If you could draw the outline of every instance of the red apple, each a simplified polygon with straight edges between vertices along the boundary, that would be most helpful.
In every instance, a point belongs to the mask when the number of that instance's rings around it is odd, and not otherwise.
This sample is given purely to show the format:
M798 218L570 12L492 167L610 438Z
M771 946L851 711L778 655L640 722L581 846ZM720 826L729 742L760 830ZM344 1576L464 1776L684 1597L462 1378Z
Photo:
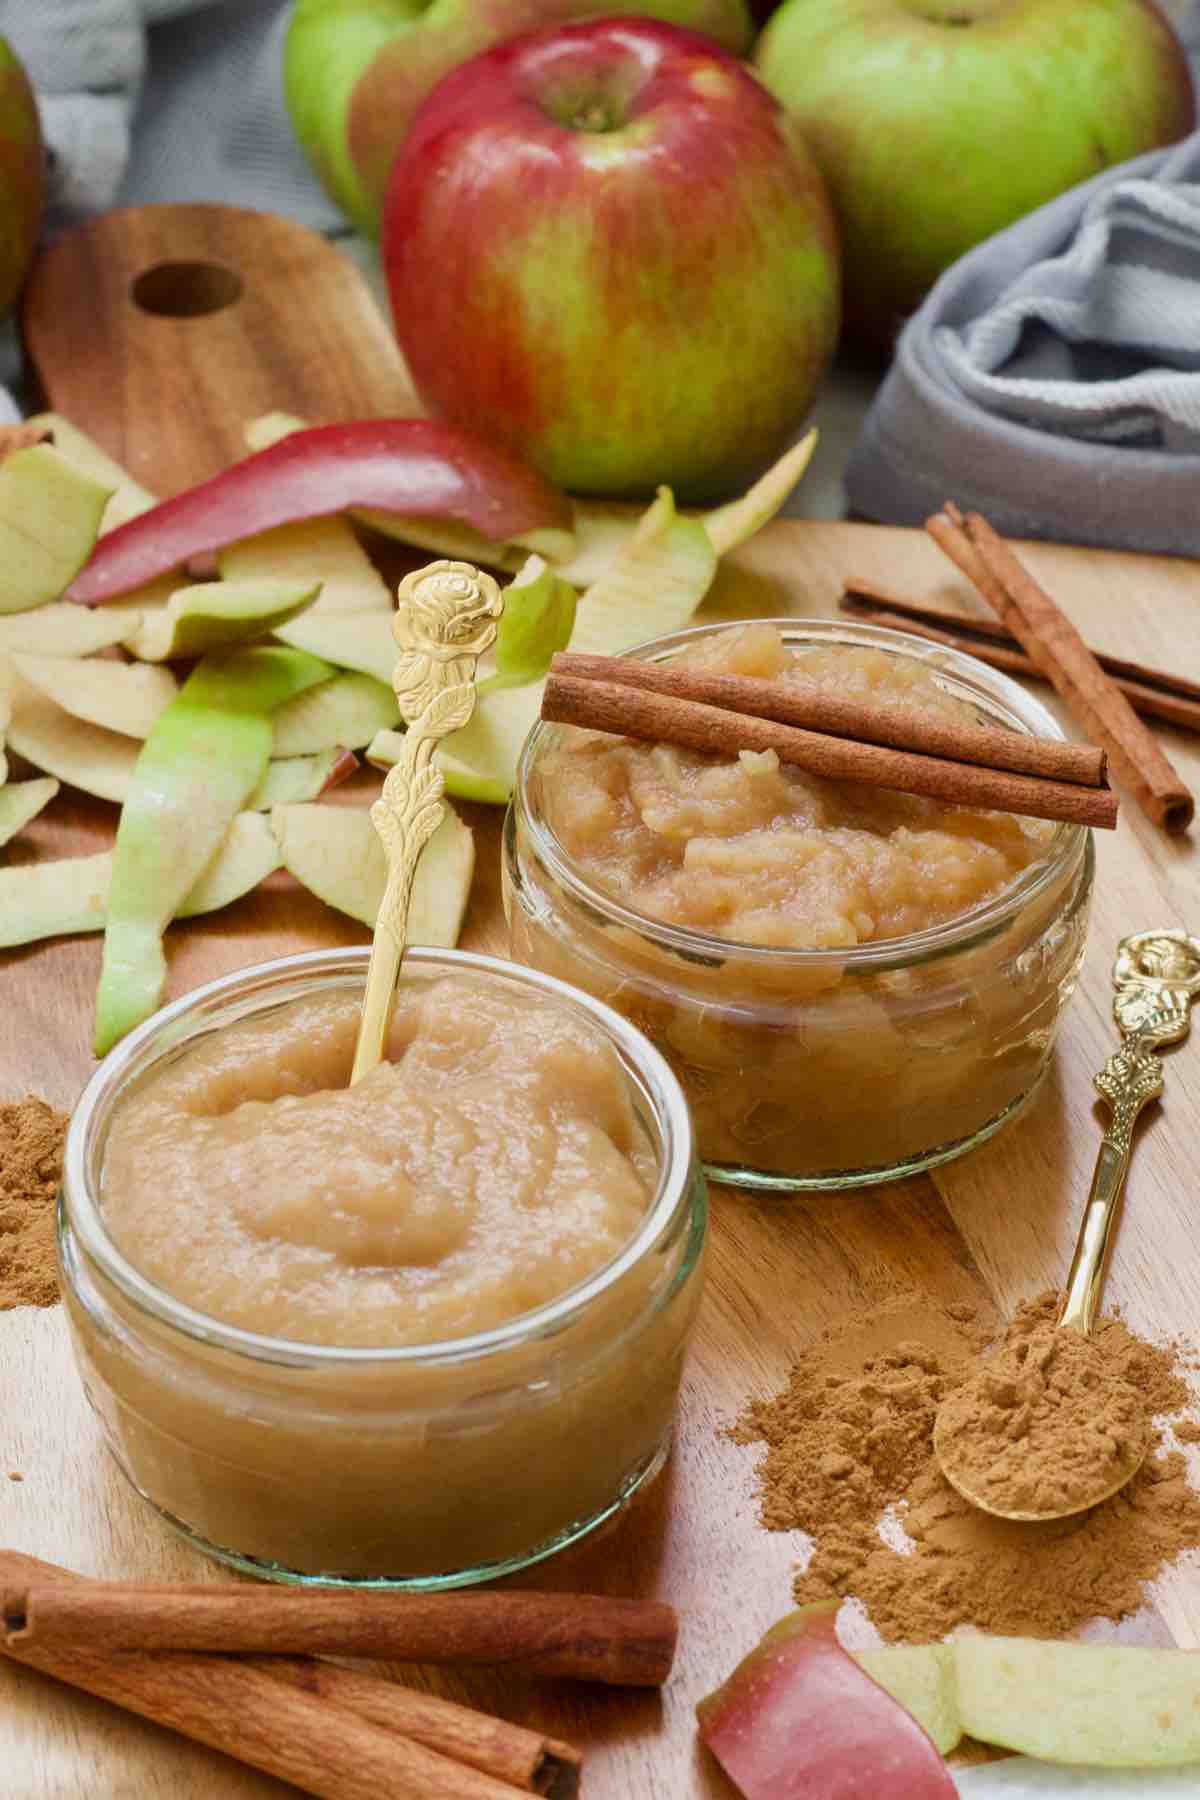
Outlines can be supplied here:
M422 397L433 409L507 446L563 487L599 494L644 494L663 482L691 501L737 488L777 450L806 411L837 337L839 273L835 229L821 178L777 105L742 64L695 34L653 21L609 18L527 35L486 52L444 78L419 110L394 167L385 208L383 250L397 334Z
M44 152L36 101L23 68L5 39L0 38L0 315L8 311L22 285L40 229L44 195Z

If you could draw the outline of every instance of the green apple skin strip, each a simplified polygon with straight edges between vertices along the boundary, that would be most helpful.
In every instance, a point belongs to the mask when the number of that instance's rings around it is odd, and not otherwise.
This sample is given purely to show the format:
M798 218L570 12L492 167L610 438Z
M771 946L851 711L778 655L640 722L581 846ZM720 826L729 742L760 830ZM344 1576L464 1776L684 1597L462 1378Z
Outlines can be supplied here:
M615 655L638 643L677 630L689 621L711 584L717 568L717 556L701 523L677 513L670 490L664 488L617 554L606 573L579 599L569 649ZM446 738L437 753L449 792L463 798L505 803L510 796L521 747L540 714L542 681L493 693L482 698L468 726Z
M174 590L160 606L143 606L139 627L121 640L130 653L146 662L204 655L261 637L313 606L321 590L316 580L259 580L202 582Z
M367 810L340 806L293 805L276 807L271 821L284 867L322 901L373 929L387 881L387 866L382 845ZM448 805L445 816L421 853L414 880L406 933L408 941L446 949L456 945L469 894L474 866L474 835Z
M339 516L329 516L281 526L240 541L218 552L217 565L223 580L240 583L255 580L291 580L299 584L320 582L321 592L311 611L320 615L368 612L392 614L393 596L359 542L350 524Z
M17 656L12 659L21 678L68 714L105 730L143 740L179 690L174 676L165 669L104 659L77 659L58 657Z
M12 693L12 714L6 734L7 745L41 771L94 796L117 803L125 801L142 746L135 740L71 716L38 690L18 679Z
M314 801L322 794L354 773L358 766L358 758L352 753L336 747L320 753L272 760L246 803L247 810L270 811L276 806Z
M272 713L287 701L331 676L330 666L304 653L282 647L261 647L199 662L170 707L162 714L141 750L118 827L96 1014L95 1051L102 1054L159 1006L166 975L161 933L202 874L236 815L262 778L272 751Z
M400 724L400 714L393 690L368 675L348 672L287 702L274 716L274 738L272 754L278 758L319 753L337 747L356 751L370 743L377 733Z
M816 447L819 433L814 429L782 455L748 491L739 498L702 515L701 520L718 556L723 556L750 539L774 517L805 473Z
M345 670L370 676L383 685L389 685L397 654L395 638L392 633L392 612L365 612L354 614L306 614L301 618L274 628L273 635L280 641L318 656Z
M142 615L140 610L115 605L102 611L85 609L68 602L53 602L32 611L0 616L0 654L25 654L44 657L83 658L126 641L140 626Z
M566 648L575 626L577 591L539 556L532 556L504 591L505 609L500 620L494 650L494 671L476 684L479 695L533 683L546 673L553 655Z
M158 502L158 497L139 483L86 434L62 415L52 412L32 416L26 424L48 431L54 448L77 472L111 491L100 524L101 535L152 509Z
M112 880L113 852L105 852L90 857L59 860L0 869L0 950L59 936L103 931ZM237 813L218 851L176 913L181 919L220 909L243 897L280 866L279 850L268 820L262 813Z
M76 469L52 447L45 443L11 453L0 465L0 614L20 613L59 599L89 558L99 535L101 519L113 489Z
M0 787L0 846L5 844L37 816L59 791L59 782L50 778L39 778Z

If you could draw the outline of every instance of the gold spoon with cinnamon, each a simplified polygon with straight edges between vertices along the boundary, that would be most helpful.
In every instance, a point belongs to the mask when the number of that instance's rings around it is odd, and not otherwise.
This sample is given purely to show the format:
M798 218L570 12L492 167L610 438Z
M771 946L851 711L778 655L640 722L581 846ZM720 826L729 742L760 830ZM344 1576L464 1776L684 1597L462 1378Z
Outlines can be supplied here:
M1191 1005L1200 989L1200 939L1174 929L1139 933L1121 941L1114 967L1114 1016L1123 1041L1094 1080L1110 1111L1055 1329L1036 1346L988 1357L939 1407L933 1433L934 1450L945 1478L964 1498L988 1513L1018 1521L1050 1521L1088 1510L1123 1488L1143 1463L1151 1442L1151 1423L1132 1390L1108 1370L1091 1337L1131 1150L1134 1123L1143 1107L1163 1092L1163 1072L1157 1049L1187 1036Z

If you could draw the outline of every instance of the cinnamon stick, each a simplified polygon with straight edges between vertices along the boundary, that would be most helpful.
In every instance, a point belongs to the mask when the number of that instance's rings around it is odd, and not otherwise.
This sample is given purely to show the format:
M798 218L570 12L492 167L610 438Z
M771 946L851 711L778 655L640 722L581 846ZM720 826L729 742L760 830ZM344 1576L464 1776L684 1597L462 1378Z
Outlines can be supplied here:
M263 1669L230 1658L203 1655L136 1653L113 1655L79 1638L55 1643L7 1640L0 1648L15 1660L78 1687L292 1784L323 1800L513 1800L517 1788L434 1752L391 1730L384 1730L318 1696L288 1686ZM0 1578L6 1591L50 1578L61 1592L87 1592L92 1583L62 1581L63 1572L16 1553L0 1553ZM252 1609L260 1600L243 1592L243 1602Z
M1148 816L1169 831L1183 831L1190 825L1195 808L1192 795L1153 736L1095 658L1076 629L1015 556L1010 546L975 512L966 517L949 501L943 512L926 521L929 534L971 580L1063 698L1077 722L1108 749L1116 774L1130 789Z
M822 690L817 684L798 678L780 682L627 658L565 652L554 655L551 666L553 674L609 681L836 736L983 766L1094 787L1105 785L1106 753L1097 747L1029 737L1015 731L954 722L884 702L865 702Z
M1102 828L1115 827L1118 802L1110 790L1086 788L833 737L691 701L671 698L628 686L549 673L540 712L544 719L656 742L672 743L704 753L732 756L743 750L774 750L781 760L827 779L860 782L935 798L953 805L987 808Z
M1036 667L1009 632L996 621L948 609L923 607L894 595L888 589L859 577L849 581L841 597L841 607L865 622L907 631L924 639L963 651L997 669L1048 684L1047 677ZM1200 686L1151 667L1095 651L1097 661L1113 679L1139 715L1155 718L1185 730L1200 732Z
M593 1595L523 1592L424 1595L330 1589L274 1589L249 1595L244 1585L160 1585L90 1582L77 1584L5 1583L3 1598L6 1644L13 1650L86 1644L95 1651L155 1650L359 1655L440 1664L489 1664L511 1670L620 1685L657 1686L667 1679L678 1633L675 1611L666 1604Z

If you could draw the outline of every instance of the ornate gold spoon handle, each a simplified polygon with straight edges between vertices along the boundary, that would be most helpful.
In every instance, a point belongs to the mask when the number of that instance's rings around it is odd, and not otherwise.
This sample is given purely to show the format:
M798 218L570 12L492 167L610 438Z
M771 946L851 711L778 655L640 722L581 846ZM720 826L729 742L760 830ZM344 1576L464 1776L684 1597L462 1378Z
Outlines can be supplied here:
M1134 1125L1143 1107L1163 1092L1163 1070L1157 1052L1162 1045L1182 1039L1188 1032L1191 1003L1200 989L1200 940L1178 929L1137 934L1122 940L1114 967L1114 1016L1124 1041L1093 1080L1110 1107L1110 1121L1102 1141L1057 1323L1089 1333L1096 1315L1123 1184L1129 1166Z
M494 641L503 603L496 581L466 563L442 560L407 576L400 585L393 627L400 653L392 679L399 707L408 727L401 756L389 773L370 814L387 858L388 878L376 922L351 1079L353 1086L382 1061L405 945L412 886L421 851L443 818L443 776L432 760L437 741L468 723L476 701L474 678L478 658Z

